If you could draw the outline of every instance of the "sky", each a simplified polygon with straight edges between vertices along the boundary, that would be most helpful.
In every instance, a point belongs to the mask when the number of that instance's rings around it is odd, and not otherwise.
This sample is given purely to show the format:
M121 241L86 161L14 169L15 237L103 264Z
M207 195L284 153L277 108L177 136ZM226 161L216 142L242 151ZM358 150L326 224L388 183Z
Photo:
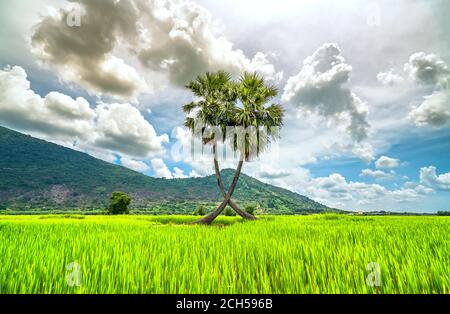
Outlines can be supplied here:
M210 175L214 171L209 147L201 148L183 126L184 116L181 106L195 99L183 86L198 75L209 71L226 70L236 78L245 71L256 72L278 88L279 94L274 101L285 108L285 117L280 139L256 160L245 164L243 172L265 182L291 190L333 207L359 211L388 210L392 211L431 212L450 209L450 42L449 25L450 3L444 0L348 1L309 0L291 1L159 0L49 1L3 0L0 4L0 125L87 153L108 162L119 164L150 176L172 179ZM236 159L231 157L221 160L222 168L236 167Z

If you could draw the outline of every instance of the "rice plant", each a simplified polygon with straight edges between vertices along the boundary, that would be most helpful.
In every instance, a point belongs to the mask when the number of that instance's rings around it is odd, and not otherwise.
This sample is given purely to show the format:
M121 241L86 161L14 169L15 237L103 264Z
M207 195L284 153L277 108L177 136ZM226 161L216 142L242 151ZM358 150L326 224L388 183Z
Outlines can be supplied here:
M236 217L220 217L212 227L185 224L196 219L191 216L55 216L0 216L0 293L261 293L388 293L450 293L450 217L363 217L339 215L287 216L268 216L257 221L245 222Z

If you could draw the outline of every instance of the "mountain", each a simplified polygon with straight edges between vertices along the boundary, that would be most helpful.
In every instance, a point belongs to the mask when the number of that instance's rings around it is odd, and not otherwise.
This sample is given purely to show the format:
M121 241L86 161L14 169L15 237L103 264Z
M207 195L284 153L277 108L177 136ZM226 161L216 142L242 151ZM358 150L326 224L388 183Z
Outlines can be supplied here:
M133 200L131 207L156 213L191 213L200 203L212 208L222 199L216 183L215 176L171 180L146 176L123 167L99 160L87 154L70 149L4 128L0 126L0 209L25 210L105 209L108 205L110 196L113 191L123 191L129 194ZM258 203L267 213L305 213L330 211L333 210L308 198L281 188L263 183L242 173L233 198L237 203L242 205ZM226 186L230 183L235 171L228 169L222 172Z

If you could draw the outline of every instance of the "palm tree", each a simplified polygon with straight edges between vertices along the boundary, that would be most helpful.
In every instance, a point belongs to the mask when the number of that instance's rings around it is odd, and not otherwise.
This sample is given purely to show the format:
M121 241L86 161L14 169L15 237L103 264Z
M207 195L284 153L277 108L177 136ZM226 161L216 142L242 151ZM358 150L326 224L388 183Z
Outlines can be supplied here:
M236 187L244 162L258 156L267 146L271 141L279 138L279 129L282 125L283 113L282 106L275 104L265 106L269 101L277 95L278 91L274 86L266 85L264 79L257 74L244 73L237 83L232 81L231 75L223 71L215 73L207 73L198 77L186 86L200 100L184 105L183 109L187 115L185 125L194 135L201 138L204 144L211 144L214 158L214 166L218 185L224 198L223 202L210 214L198 221L198 223L209 224L229 205L242 217L246 219L256 219L254 216L240 209L231 199L233 193ZM232 182L227 193L222 181L217 155L217 145L219 140L230 145L235 152L239 153L239 162ZM228 127L233 127L233 133L229 131ZM211 129L221 130L219 132L210 131ZM219 139L217 133L221 135Z

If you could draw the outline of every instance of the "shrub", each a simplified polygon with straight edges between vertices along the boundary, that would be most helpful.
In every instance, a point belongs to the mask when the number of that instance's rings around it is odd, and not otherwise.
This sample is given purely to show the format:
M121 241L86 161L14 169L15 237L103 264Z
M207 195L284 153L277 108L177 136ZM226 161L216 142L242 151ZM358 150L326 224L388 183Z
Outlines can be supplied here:
M255 215L262 215L266 214L266 209L262 207L258 204L257 204L255 212Z
M206 215L207 209L205 206L201 205L199 205L196 210L193 214L193 215L198 216L202 216Z
M247 205L244 209L244 211L251 215L254 215L256 210L256 206L254 205Z
M236 213L230 208L226 208L224 214L226 216L236 216Z

